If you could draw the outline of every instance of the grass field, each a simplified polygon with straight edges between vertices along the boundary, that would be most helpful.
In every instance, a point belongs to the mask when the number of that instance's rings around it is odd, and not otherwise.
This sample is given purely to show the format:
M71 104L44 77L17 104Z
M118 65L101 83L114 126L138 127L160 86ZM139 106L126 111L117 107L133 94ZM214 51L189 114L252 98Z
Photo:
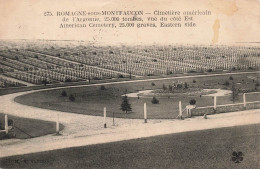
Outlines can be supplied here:
M131 93L146 90L151 90L162 89L163 84L167 87L178 80L165 80L161 81L137 82L131 83L121 84L105 85L105 90L101 90L101 86L96 86L76 88L61 89L34 93L18 97L14 100L23 104L60 111L102 116L103 111L103 107L107 107L107 115L111 117L114 111L116 117L129 118L143 118L143 103L147 102L148 118L175 118L178 114L178 102L181 100L183 104L183 108L187 105L191 99L196 99L198 107L207 106L213 106L213 97L204 96L200 97L200 94L187 95L187 90L175 91L176 95L170 97L166 96L158 96L160 104L151 104L151 98L128 98L130 103L132 106L132 113L126 114L120 110L120 105L122 101L122 96L126 93ZM178 79L184 82L188 82L189 90L196 89L214 89L221 88L230 90L232 83L236 84L241 89L246 89L254 92L256 82L249 78L245 75L233 75L233 80L230 80L230 75L226 76L202 77L186 79ZM233 103L231 96L220 96L217 102L220 105ZM247 96L248 101L253 101L260 100L260 95L258 94ZM235 103L242 103L242 95L240 94ZM69 95L71 94L77 99L73 102L69 100ZM68 96L63 98L61 95L62 90L65 90ZM222 85L227 81L229 81L230 85ZM183 92L183 96L179 94ZM150 84L153 82L154 85Z
M177 169L194 168L203 169L216 168L255 169L260 167L260 144L260 124L255 125L242 126L191 132L182 133L138 139L104 144L79 147L24 155L9 157L0 159L0 166L3 168L103 168L116 168L120 169L125 168L172 168ZM242 151L244 160L239 163L235 163L231 160L233 151Z
M40 120L24 118L8 115L8 119L9 119L13 120L15 128L14 127L14 131L16 136L15 138L24 139L35 137L43 136L44 135L51 134L56 132L56 123L54 122ZM0 113L0 125L3 130L4 128L4 114ZM60 125L60 129L61 131L64 127L61 123Z

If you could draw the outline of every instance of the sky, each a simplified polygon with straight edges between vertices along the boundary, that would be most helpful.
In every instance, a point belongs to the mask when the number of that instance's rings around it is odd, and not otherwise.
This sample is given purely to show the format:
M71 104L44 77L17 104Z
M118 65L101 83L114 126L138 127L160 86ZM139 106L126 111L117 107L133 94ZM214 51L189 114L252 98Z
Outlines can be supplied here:
M0 0L0 39L31 39L66 40L80 40L103 44L171 44L175 43L186 44L227 44L239 42L260 42L260 0L184 0L180 1L174 0L162 0L158 1L150 0L101 0L97 1L83 0L72 0L74 1L65 0ZM89 28L65 29L59 28L63 17L59 17L55 16L49 17L44 16L44 12L50 11L55 15L57 11L88 11L93 12L107 10L107 11L114 10L126 11L129 10L143 10L144 12L151 13L156 10L166 11L169 10L180 11L199 10L206 10L211 11L211 15L207 16L193 16L193 22L196 23L196 27L190 27L172 28L161 28L163 27L151 28ZM184 20L180 22L184 25ZM159 25L161 21L157 21ZM143 22L148 24L148 21ZM147 15L144 16L145 20Z

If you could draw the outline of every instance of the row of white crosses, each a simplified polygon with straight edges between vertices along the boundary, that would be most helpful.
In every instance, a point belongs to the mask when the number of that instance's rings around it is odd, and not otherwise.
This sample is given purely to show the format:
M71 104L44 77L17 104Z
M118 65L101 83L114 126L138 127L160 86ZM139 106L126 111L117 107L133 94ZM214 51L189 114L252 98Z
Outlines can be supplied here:
M127 67L130 67L128 70L127 69L126 67L124 71L123 69L124 72L129 72L129 69L132 69L133 72L135 72L135 67L131 67L130 66L134 65L136 64L133 64ZM159 65L159 63L151 63L151 65L147 66L148 68L148 69L157 65L157 64ZM192 65L190 64L185 66L189 67L185 69L185 68L181 71L185 70L183 71L187 71L187 70L192 68ZM109 57L112 61L114 59L112 59L116 52L113 52L113 53L109 55ZM119 56L121 55L117 56L119 59L123 57L124 61L125 60L124 55L122 56L123 55ZM97 58L97 60L99 59L99 55L97 52L95 58ZM108 53L104 52L102 52L101 55L103 59L103 55ZM105 67L111 67L109 68L113 69L113 66L108 65L110 66L108 66L106 63L107 66ZM159 66L155 67L158 68L160 70L161 70L161 66ZM161 72L158 73L164 73L167 71L161 71ZM131 57L130 58L130 59L133 58L135 59L135 57L133 56ZM153 72L157 70L152 70L149 72ZM139 59L141 57L137 55ZM145 69L147 69L146 67L142 67ZM102 63L101 61L101 66L103 66ZM87 53L85 52L83 51L83 53ZM77 57L78 56L74 57L77 58ZM80 53L79 51L78 53ZM120 70L122 71L121 69Z
M132 71L133 74L138 74L144 75L145 70L148 70L149 73L156 72L160 74L165 74L166 72L166 70L165 65L167 64L162 64L160 60L159 60L156 62L151 61L149 62L145 60L149 60L147 59L149 58L141 55L132 54L128 53L127 55L132 55L128 57L123 57L123 60L127 60L125 61L129 64L127 66L124 64L117 64L115 68L121 71L127 72ZM140 61L136 63L136 60L139 59ZM124 54L123 56L125 56Z
M83 66L85 67L89 67L91 71L92 70L94 71L90 73L96 72L100 78L100 74L101 74L105 76L112 77L116 77L119 72L111 71L112 70L107 70L92 66L86 65ZM81 67L79 62L78 64L67 62L67 65L64 66L69 67L69 65L73 67L75 69L80 69L80 67ZM70 56L65 56L67 57L63 57L69 60L75 61L75 58ZM54 54L49 52L48 54L50 54L54 55ZM62 62L65 62L63 59ZM45 52L46 54L46 51Z
M201 55L196 54L194 51L189 51L191 50L187 51L177 52L178 54L177 58L180 59L181 59L182 62L185 61L184 65L189 67L197 69L203 67L205 68L203 69L207 69L211 68L214 69L215 66L211 65L219 62L214 62L213 60L209 60L204 57L203 57L202 53ZM176 56L174 54L171 58L171 59L176 60ZM169 55L168 57L167 55L167 59L170 59ZM207 62L203 62L204 59ZM200 57L200 58L198 57L199 55ZM211 66L213 67L210 67Z
M1 61L1 65L2 64L9 67L19 70L23 71L26 69L24 68L33 69L33 66L20 62L16 60L11 60L13 59L5 58L4 61L2 56L0 56Z
M17 82L12 81L4 78L0 77L0 87L6 87L13 86L14 87L21 86L21 84Z
M213 48L208 49L208 48L204 50L203 48L197 52L198 54L203 56L203 55L205 56L200 58L204 58L205 64L208 64L210 61L210 65L213 65L213 70L214 68L214 67L221 68L223 68L223 63L226 63L226 60L230 60L228 64L224 64L225 68L231 68L235 66L237 66L237 67L241 66L241 68L247 68L248 66L243 64L237 63L239 59L236 58L239 57L243 57L245 56L241 55L233 57L233 55L230 57L229 57L223 61L223 57L221 57L225 55L219 53L217 57L215 53L212 53L213 50L215 52L220 51L222 50ZM188 60L193 63L196 62L194 58L190 59L190 55L192 56L192 53L187 53L189 54L182 55L182 58L186 56L189 56L189 57L184 60ZM257 52L257 50L254 51L254 55L259 55L259 48ZM211 55L210 60L206 59L205 58L206 55ZM251 66L256 66L251 62L250 61L248 65ZM162 55L168 52L163 51ZM249 58L251 60L253 60L251 55ZM196 68L200 67L201 66L197 66L195 65ZM186 50L182 52L186 52L189 50ZM228 51L229 53L231 52L229 51ZM154 55L154 50L153 53ZM178 50L177 53L179 52ZM203 52L200 52L201 51Z
M34 71L29 72L35 75L41 76L42 77L46 77L44 78L49 79L57 81L64 81L69 78L71 81L75 81L79 80L74 76L71 76L67 75L67 76L63 74L48 70L42 69L38 69L40 70Z
M104 72L100 69L94 67L94 68L90 66L84 66L83 68L79 65L81 64L68 63L70 62L65 63L65 61L61 60L59 63L60 68L61 69L57 68L59 66L55 66L57 67L53 69L50 71L54 71L66 74L67 75L80 78L87 78L90 76L91 78L95 77L102 78L103 76L102 74L112 77L114 73L114 77L115 76L115 72L109 70L106 72ZM47 58L49 57L39 57L40 60L51 61ZM75 69L70 68L69 64L70 66L71 64L74 68ZM56 60L54 59L53 59L51 60ZM88 71L90 72L85 72ZM65 66L65 70L64 68Z
M41 84L43 80L47 80L50 81L50 80L45 78L41 76L33 75L26 72L18 71L14 71L16 72L7 72L6 75L10 77L24 81L35 84Z
M180 65L184 66L182 67L187 67L185 70L185 68L182 70L187 71L189 69L191 68L189 67L193 66L185 63L181 63L181 61L179 65L178 63L176 64L169 63L169 61L164 60L156 59L156 62L151 61L149 62L144 62L146 63L141 62L141 64L135 64L137 65L146 68L144 65L149 65L146 67L153 68L157 69L161 71L160 73L164 72L163 73L167 72L164 70L169 69L171 69L171 66L176 65L176 68L177 70ZM135 54L131 54L134 55L141 56L138 58L142 57L146 57L146 56ZM164 69L163 71L161 70ZM133 65L135 65L134 63Z
M43 80L46 80L51 83L59 81L63 82L67 79L69 78L70 79L73 81L77 81L78 80L77 78L72 76L68 76L58 73L42 69L37 69L39 70L35 70L26 72L19 71L11 72L7 72L6 75L20 80L35 84L41 84Z
M113 66L109 65L110 64L105 64L103 65L104 62L101 61L104 60L102 61L114 60L110 58L114 58L115 54L116 53L109 54L102 51L102 53L101 54L103 55L98 54L95 55L95 57L90 58L94 60L95 59L101 62L102 63L98 63L101 64L101 67L109 68L114 70ZM117 57L116 60L120 60L121 59L122 61L122 57L125 61L124 57L119 55L120 56L115 56ZM110 59L104 59L104 55L107 54L106 57ZM129 70L123 70L123 72L129 72L130 68ZM75 58L79 58L79 56L74 56L76 57L72 57ZM83 53L86 53L84 50ZM119 70L117 69L115 68L115 70ZM122 71L121 68L120 71ZM89 52L92 53L94 52ZM84 56L83 58L85 59ZM101 59L100 57L101 56Z
M37 84L41 83L42 80L46 79L46 78L43 77L47 77L48 82L50 78L51 80L53 76L49 73L45 74L40 72L44 72L44 69L37 68L39 70L35 71L34 72L35 68L34 70L35 67L31 67L33 66L37 66L41 67L42 64L36 65L32 65L36 63L30 61L30 60L25 59L22 57L20 57L19 61L7 58L5 59L4 64L6 64L16 69L17 70L21 70L12 73L10 72L6 74L8 75L15 78L32 83ZM28 68L33 70L30 72L22 72L24 69L24 67L30 67ZM26 62L30 62L28 64L24 63ZM11 52L9 56L13 55L12 54ZM25 62L20 62L22 60ZM41 76L36 76L37 74ZM35 73L38 72L40 73Z
M53 55L54 56L58 54L57 60L47 56L43 57L41 56L36 59L34 54L22 50L14 51L15 55L9 55L5 56L13 59L6 58L4 64L13 68L23 71L25 66L35 74L34 69L37 66L43 69L50 69L54 72L39 70L39 72L43 72L41 76L56 80L61 81L68 77L74 80L85 79L88 77L95 77L102 78L107 76L110 77L118 77L118 72L130 73L139 75L156 74L166 74L169 70L174 73L185 72L192 70L203 70L219 68L229 69L235 67L246 69L249 67L255 67L259 66L260 62L258 55L259 55L259 49L242 49L240 50L236 48L195 48L191 47L187 48L183 47L177 49L164 47L163 48L149 47L146 51L142 48L138 49L127 49L123 50L118 48L114 50L109 48L97 48L93 47L89 48L78 47L76 48L68 49L60 48L48 50L41 48L34 50L37 52ZM80 64L71 63L58 58L62 57L79 63ZM17 60L13 60L18 52L24 55ZM80 63L84 63L84 67L88 66L88 69L82 69ZM86 64L97 64L97 66L90 66ZM11 52L8 51L3 53L3 56ZM251 55L245 58L244 53ZM64 74L64 76L56 73L53 72ZM156 58L156 62L152 60ZM28 79L27 74L25 79ZM27 59L23 58L27 56Z
M14 71L14 69L9 67L10 66L0 65L0 69L5 73L5 72L9 72Z
M31 65L25 64L27 63L19 62L18 60L8 59L10 58L5 58L5 60L3 60L2 64L4 64L13 68L17 71L13 72L7 72L6 75L11 77L16 78L20 80L36 84L39 84L41 80L45 79L39 76L35 76L27 72L23 72L25 67L28 67L26 68L34 70L34 67Z
M189 64L188 64L185 65L191 67L193 66ZM150 65L149 67L151 67ZM127 71L129 71L128 69Z
M20 61L23 61L21 62L26 63L32 65L36 67L39 67L43 69L54 69L54 68L58 66L56 65L51 63L45 62L41 60L34 58L27 57L26 59L20 59Z
M118 74L119 73L121 72L111 71L113 70L108 70L93 66L85 65L83 66L87 67L91 68L90 69L95 71L96 72L101 72L101 74L105 75L103 76L116 77ZM76 61L77 61L77 56L73 57L71 56L65 56L67 57L63 57L69 60ZM80 68L79 65L80 64L76 65L75 66L76 70L78 67L78 69Z
M199 56L200 56L200 60L202 60L206 63L204 64L209 64L217 67L221 67L222 63L226 63L226 60L229 59L230 59L231 64L228 64L230 69L232 67L235 65L237 65L237 63L236 63L232 65L232 62L237 62L237 57L243 57L241 56L231 57L231 60L229 56L227 59L225 59L221 56L226 56L222 54L215 55L217 51L214 51L214 53L212 53L211 49L204 50L203 48L197 51L195 50L190 50L190 49L182 51L179 51L179 49L175 51L175 54L172 54L175 56L177 52L178 57L182 58L183 59L184 57L186 62L187 60L193 64L197 62L198 57ZM169 52L167 52L163 51L162 55L169 54ZM210 60L205 58L205 56L209 57L210 59ZM197 59L194 59L194 57L197 58ZM168 55L167 58L168 59L169 59ZM214 48L212 49L215 50ZM182 54L180 53L183 52ZM160 58L160 53L159 56ZM250 59L252 58L251 56ZM251 65L252 67L252 62ZM226 67L227 69L227 64ZM242 66L245 67L247 66ZM259 54L259 51L258 52ZM185 57L186 56L188 57Z
M81 56L73 55L65 55L61 52L63 52L65 51L57 51L62 54L59 55L62 57L69 60L85 64L95 65L96 64L103 64L103 62L101 62L101 60L97 57L92 57L89 59ZM97 67L91 66L92 68L105 73L103 74L110 77L116 77L119 72L103 69L101 69ZM106 68L107 64L103 65L105 66L101 65L101 67ZM56 54L54 53L48 53L54 55ZM65 53L67 53L66 51Z

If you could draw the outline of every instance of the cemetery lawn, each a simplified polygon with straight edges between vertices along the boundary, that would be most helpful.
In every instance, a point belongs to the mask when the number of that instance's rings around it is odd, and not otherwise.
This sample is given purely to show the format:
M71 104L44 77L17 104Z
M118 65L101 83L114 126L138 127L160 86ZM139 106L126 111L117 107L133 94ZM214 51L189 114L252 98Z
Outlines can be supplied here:
M230 169L259 168L260 162L259 160L260 156L260 124L254 124L256 125L251 125L214 129L173 134L117 142L71 148L16 156L8 157L0 159L0 166L4 168L112 168L110 169L123 168L179 168L183 169L194 168L206 169L211 168L228 168ZM243 153L243 161L236 163L232 161L232 154L234 151Z
M104 85L103 91L100 86L93 86L73 88L61 89L37 92L17 97L14 101L24 104L42 108L67 112L99 116L103 116L103 108L107 107L107 116L112 117L114 112L115 117L124 118L143 118L143 103L147 103L148 118L153 119L160 118L164 119L171 118L175 118L178 114L178 102L182 101L183 110L187 104L188 106L190 99L195 99L197 107L209 106L213 106L214 99L210 96L200 96L202 93L194 91L201 91L204 89L223 89L230 90L233 83L240 89L251 91L259 91L259 87L255 87L257 82L248 77L256 76L258 74L253 72L250 74L244 74L232 75L232 80L230 80L230 75L203 77L164 80L159 80L140 82L135 82L120 84L112 84ZM120 110L120 106L122 102L122 96L126 93L133 93L145 90L162 90L163 83L167 88L178 80L184 83L185 81L188 85L188 89L173 90L173 95L170 91L164 95L155 95L159 102L159 104L152 104L151 101L153 96L147 97L128 97L129 102L133 111L127 114ZM217 105L230 104L234 103L230 95L219 96L217 100ZM247 95L247 102L260 100L260 94ZM241 93L235 102L236 103L242 103L243 99ZM72 93L76 101L70 101L69 97ZM67 96L62 96L61 94L63 90L66 92ZM230 85L223 85L227 80Z
M42 135L52 134L56 132L56 123L54 122L40 120L25 118L9 115L8 114L8 119L9 119L13 120L15 127L14 131L15 131L16 136L15 138L21 139L25 139L35 137L44 136ZM0 123L1 129L4 129L4 114L2 113L0 113ZM61 131L64 127L61 123L60 125L60 129Z

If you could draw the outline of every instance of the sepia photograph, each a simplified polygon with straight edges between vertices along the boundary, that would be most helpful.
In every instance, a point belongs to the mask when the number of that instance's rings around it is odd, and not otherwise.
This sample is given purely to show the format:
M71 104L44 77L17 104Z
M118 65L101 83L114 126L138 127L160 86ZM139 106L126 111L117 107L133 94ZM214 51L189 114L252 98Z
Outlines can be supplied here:
M260 169L260 32L260 0L164 0L160 1L148 0L102 0L98 1L82 0L0 0L0 168L21 169L69 168L110 169L244 169Z

